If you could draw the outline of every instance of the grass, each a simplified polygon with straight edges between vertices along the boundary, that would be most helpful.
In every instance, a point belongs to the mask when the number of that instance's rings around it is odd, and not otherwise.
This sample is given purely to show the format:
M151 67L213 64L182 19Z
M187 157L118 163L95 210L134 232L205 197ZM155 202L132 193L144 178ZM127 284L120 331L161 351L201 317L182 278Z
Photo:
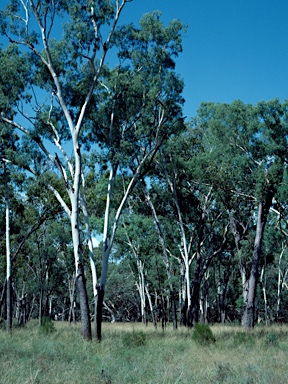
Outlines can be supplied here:
M4 330L0 330L0 384L22 384L26 383L57 384L80 384L156 383L209 383L282 384L287 383L288 327L257 327L253 331L245 332L239 327L231 326L211 326L215 342L208 344L193 340L193 330L179 329L175 332L169 327L163 334L162 330L155 331L152 326L145 327L141 324L103 324L103 343L92 342L88 343L81 340L79 325L75 326L59 322L54 323L56 331L46 334L40 333L37 322L30 322L24 329L15 328L11 337Z

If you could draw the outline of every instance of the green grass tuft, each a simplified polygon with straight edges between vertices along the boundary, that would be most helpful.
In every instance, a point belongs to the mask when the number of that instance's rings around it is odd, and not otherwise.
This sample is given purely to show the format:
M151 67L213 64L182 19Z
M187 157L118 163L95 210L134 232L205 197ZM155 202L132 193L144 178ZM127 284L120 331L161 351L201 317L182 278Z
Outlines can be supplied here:
M40 325L39 331L40 333L45 334L47 335L52 333L56 330L53 322L50 317L43 317L41 323L41 327Z
M271 346L277 346L278 348L279 344L278 335L276 333L270 332L268 333L266 333L265 338L265 344Z
M215 343L216 340L214 335L208 324L198 323L196 324L195 325L193 331L192 339L198 343L202 345L206 345Z

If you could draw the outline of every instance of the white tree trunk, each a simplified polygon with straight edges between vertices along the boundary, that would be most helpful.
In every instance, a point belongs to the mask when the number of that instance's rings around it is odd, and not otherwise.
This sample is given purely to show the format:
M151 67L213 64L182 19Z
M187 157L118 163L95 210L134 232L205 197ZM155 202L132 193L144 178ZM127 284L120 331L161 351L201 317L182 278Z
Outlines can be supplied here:
M177 315L175 299L175 290L173 285L171 281L171 268L166 247L166 244L164 234L156 211L153 203L150 197L149 191L147 187L145 187L145 194L147 202L152 212L153 218L157 229L158 235L162 250L162 259L165 265L166 269L167 276L169 284L171 299L172 318L173 322L173 328L177 330Z
M136 282L136 286L137 286L140 298L141 306L141 320L143 324L146 324L147 319L146 318L146 310L145 291L145 282L143 270L144 270L144 265L139 258L137 258L138 278L138 282Z
M267 300L266 289L266 275L265 266L263 266L261 272L260 277L260 281L262 286L263 298L264 302L265 320L265 325L267 326L269 321L268 316Z
M152 303L151 296L148 289L147 285L145 285L145 290L148 300L150 310L152 318L152 321L154 325L155 329L157 329L157 319L156 319Z
M7 332L11 334L12 328L12 292L11 269L12 271L11 264L10 238L10 204L9 193L8 182L7 178L6 165L3 161L3 168L5 188L5 193L6 215L6 279L7 283L6 288L6 297L7 319Z
M177 193L175 185L175 174L173 180L171 180L166 169L165 168L165 173L166 179L171 191L174 201L175 206L177 211L178 219L178 224L181 240L181 246L179 246L181 257L182 257L185 269L184 271L186 291L185 295L184 308L182 308L182 312L184 311L183 315L184 321L184 325L187 321L189 316L189 312L191 308L191 299L190 276L190 267L193 257L190 260L189 255L189 250L184 227L181 210L179 205Z

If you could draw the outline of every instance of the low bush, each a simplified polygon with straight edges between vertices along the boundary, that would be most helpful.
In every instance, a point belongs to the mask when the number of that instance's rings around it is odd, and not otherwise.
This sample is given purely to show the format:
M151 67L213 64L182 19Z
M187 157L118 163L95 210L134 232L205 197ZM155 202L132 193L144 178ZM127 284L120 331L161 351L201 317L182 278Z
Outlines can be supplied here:
M193 331L192 339L198 343L204 345L215 343L216 340L214 335L213 334L211 329L210 328L207 324L198 323L196 324L195 325Z
M39 330L41 334L50 334L54 332L56 330L53 322L50 317L43 317L41 322L41 326L40 326Z

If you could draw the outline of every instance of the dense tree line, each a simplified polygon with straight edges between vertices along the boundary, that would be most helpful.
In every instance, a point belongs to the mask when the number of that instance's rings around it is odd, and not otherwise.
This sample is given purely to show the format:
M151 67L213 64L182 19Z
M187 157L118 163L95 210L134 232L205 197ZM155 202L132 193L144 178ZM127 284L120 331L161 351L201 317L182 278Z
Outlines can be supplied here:
M1 201L0 320L7 319L7 330L11 330L13 316L21 325L33 317L41 320L43 316L72 321L81 320L83 339L91 340L91 320L95 320L95 332L100 340L102 319L112 321L151 321L156 325L191 326L196 322L241 322L244 327L253 327L256 321L287 321L287 187L287 104L276 100L247 105L238 100L230 104L202 103L195 118L185 123L182 113L184 84L175 71L175 58L182 51L181 40L183 27L177 19L164 26L159 11L144 15L138 26L118 25L121 13L130 1L13 1L0 13L1 34L7 38L7 46L0 51L1 167ZM115 66L106 66L106 56L110 53ZM101 234L100 244L94 244Z

